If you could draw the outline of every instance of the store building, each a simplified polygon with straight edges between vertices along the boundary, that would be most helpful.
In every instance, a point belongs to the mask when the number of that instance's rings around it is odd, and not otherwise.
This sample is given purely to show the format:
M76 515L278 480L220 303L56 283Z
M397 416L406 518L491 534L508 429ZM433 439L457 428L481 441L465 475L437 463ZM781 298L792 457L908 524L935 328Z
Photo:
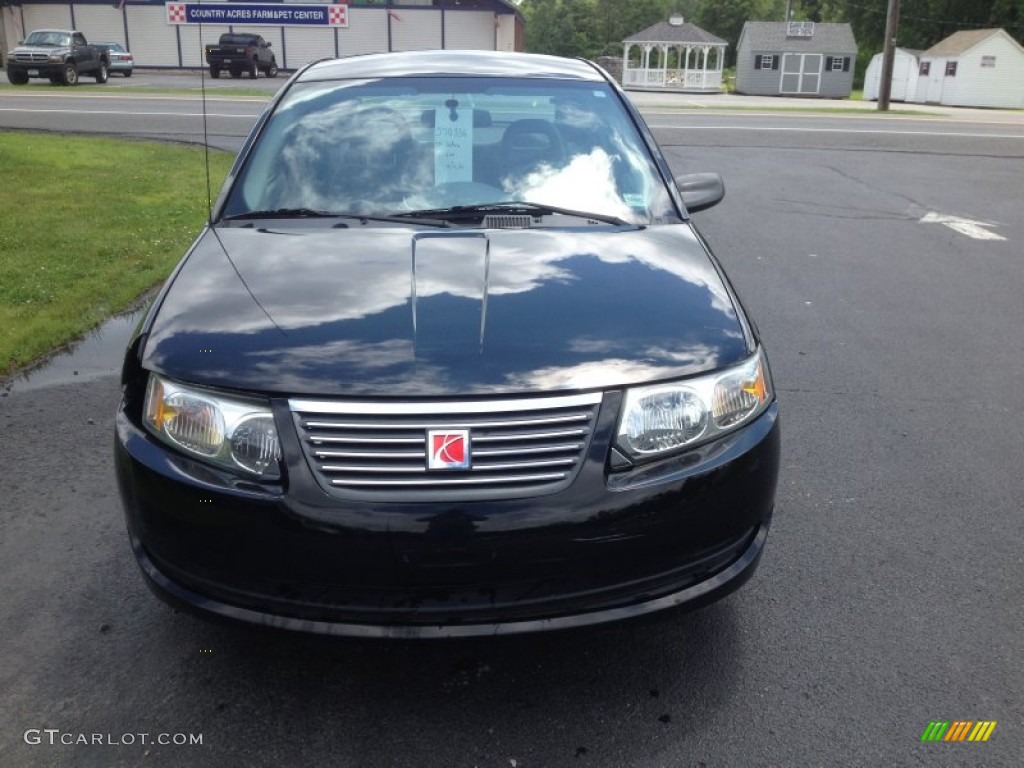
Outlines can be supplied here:
M73 2L41 0L1 0L0 45L5 53L34 29L65 28L82 31L88 40L120 42L133 53L136 67L193 68L204 67L203 45L215 43L224 32L256 32L272 43L280 68L293 70L318 59L378 52L430 49L466 49L521 51L524 47L523 17L510 0L403 0L399 2L354 2L334 4L264 0L253 2L134 0L77 0Z

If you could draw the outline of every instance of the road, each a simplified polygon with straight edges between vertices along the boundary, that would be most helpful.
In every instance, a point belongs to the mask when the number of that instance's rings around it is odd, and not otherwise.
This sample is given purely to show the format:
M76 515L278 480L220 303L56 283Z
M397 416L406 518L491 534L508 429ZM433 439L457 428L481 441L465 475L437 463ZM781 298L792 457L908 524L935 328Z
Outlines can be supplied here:
M833 146L872 148L885 137L898 137L907 147L947 149L935 143L947 139L989 138L986 154L1019 156L1024 135L1024 113L989 110L960 110L912 105L898 105L890 115L842 112L856 102L828 101L820 103L821 114L778 112L769 108L807 106L806 100L747 97L754 106L739 112L716 107L734 108L743 102L732 96L679 96L637 93L631 95L655 130L684 126L689 129L688 143L712 146L804 146L809 133ZM202 80L196 75L141 72L129 80L113 77L105 87L73 90L61 87L24 89L0 87L0 127L5 128L126 135L202 144L205 134L211 146L236 152L268 98L285 83L285 79ZM247 96L229 95L241 89L254 92ZM205 101L198 89L206 88Z
M114 488L110 449L118 382L111 375L0 396L0 623L0 753L9 765L287 766L768 766L1019 765L1024 746L1023 472L1024 421L1016 386L1024 377L1024 218L1024 120L1019 114L978 119L684 112L644 107L674 169L721 171L729 192L723 204L696 216L767 340L783 414L784 456L776 518L761 568L749 584L726 600L696 613L574 633L503 640L427 644L339 642L212 625L171 611L147 594L130 554ZM74 100L119 113L121 133L194 132L190 117L147 117L139 112L196 112L194 100ZM993 720L999 722L988 743L920 743L921 734L932 720ZM217 134L226 144L242 135L259 102L217 102ZM202 746L142 744L141 734L202 734ZM26 730L59 729L56 744L28 744ZM28 103L62 110L70 97L61 93ZM59 744L84 733L119 744ZM0 112L7 127L23 113Z

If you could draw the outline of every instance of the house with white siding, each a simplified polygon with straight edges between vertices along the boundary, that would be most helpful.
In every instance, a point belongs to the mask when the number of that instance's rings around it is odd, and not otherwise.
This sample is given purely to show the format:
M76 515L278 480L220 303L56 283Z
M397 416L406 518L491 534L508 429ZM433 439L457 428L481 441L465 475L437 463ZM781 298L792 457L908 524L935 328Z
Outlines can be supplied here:
M35 28L64 28L80 30L90 40L120 42L134 54L135 67L174 68L204 68L204 45L213 44L224 32L253 32L261 35L272 44L280 68L293 70L318 59L367 53L429 49L466 49L521 51L524 47L524 20L512 0L397 0L381 4L355 0L340 4L310 0L178 0L4 0L0 9L0 47L6 53Z
M894 52L894 57L889 98L894 101L905 101L912 100L916 93L918 79L920 50L897 47ZM883 53L879 52L873 56L866 70L864 82L863 95L864 100L878 100L880 91L883 60Z
M1024 47L1003 29L982 29L956 32L920 54L918 81L912 101L953 106L1005 108L1024 108Z
M857 49L851 26L845 23L783 22L748 22L744 23L737 47L735 90L739 93L753 95L773 95L830 98L847 98L851 93Z

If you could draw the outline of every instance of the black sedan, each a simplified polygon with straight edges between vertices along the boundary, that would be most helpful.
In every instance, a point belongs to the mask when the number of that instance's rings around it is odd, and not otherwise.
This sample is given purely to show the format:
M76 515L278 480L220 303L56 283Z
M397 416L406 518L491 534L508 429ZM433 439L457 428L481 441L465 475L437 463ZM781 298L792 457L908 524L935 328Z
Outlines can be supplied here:
M126 355L116 437L116 466L132 548L148 583L161 598L201 614L308 632L371 637L441 637L530 632L595 624L718 599L747 581L760 561L773 511L779 460L778 410L763 342L688 214L719 202L725 189L715 173L673 177L641 118L607 73L587 62L535 55L439 51L364 56L316 63L295 74L264 112L235 162L206 227L173 273L137 330Z

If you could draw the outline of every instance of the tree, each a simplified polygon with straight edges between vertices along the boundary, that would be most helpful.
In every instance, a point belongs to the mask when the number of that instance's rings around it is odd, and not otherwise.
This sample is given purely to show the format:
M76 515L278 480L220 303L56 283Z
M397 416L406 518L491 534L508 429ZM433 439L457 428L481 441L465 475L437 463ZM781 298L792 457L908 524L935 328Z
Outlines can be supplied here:
M726 40L730 46L728 55L730 60L735 61L735 50L745 21L782 21L785 15L785 0L698 0L695 7L695 23L705 30Z

